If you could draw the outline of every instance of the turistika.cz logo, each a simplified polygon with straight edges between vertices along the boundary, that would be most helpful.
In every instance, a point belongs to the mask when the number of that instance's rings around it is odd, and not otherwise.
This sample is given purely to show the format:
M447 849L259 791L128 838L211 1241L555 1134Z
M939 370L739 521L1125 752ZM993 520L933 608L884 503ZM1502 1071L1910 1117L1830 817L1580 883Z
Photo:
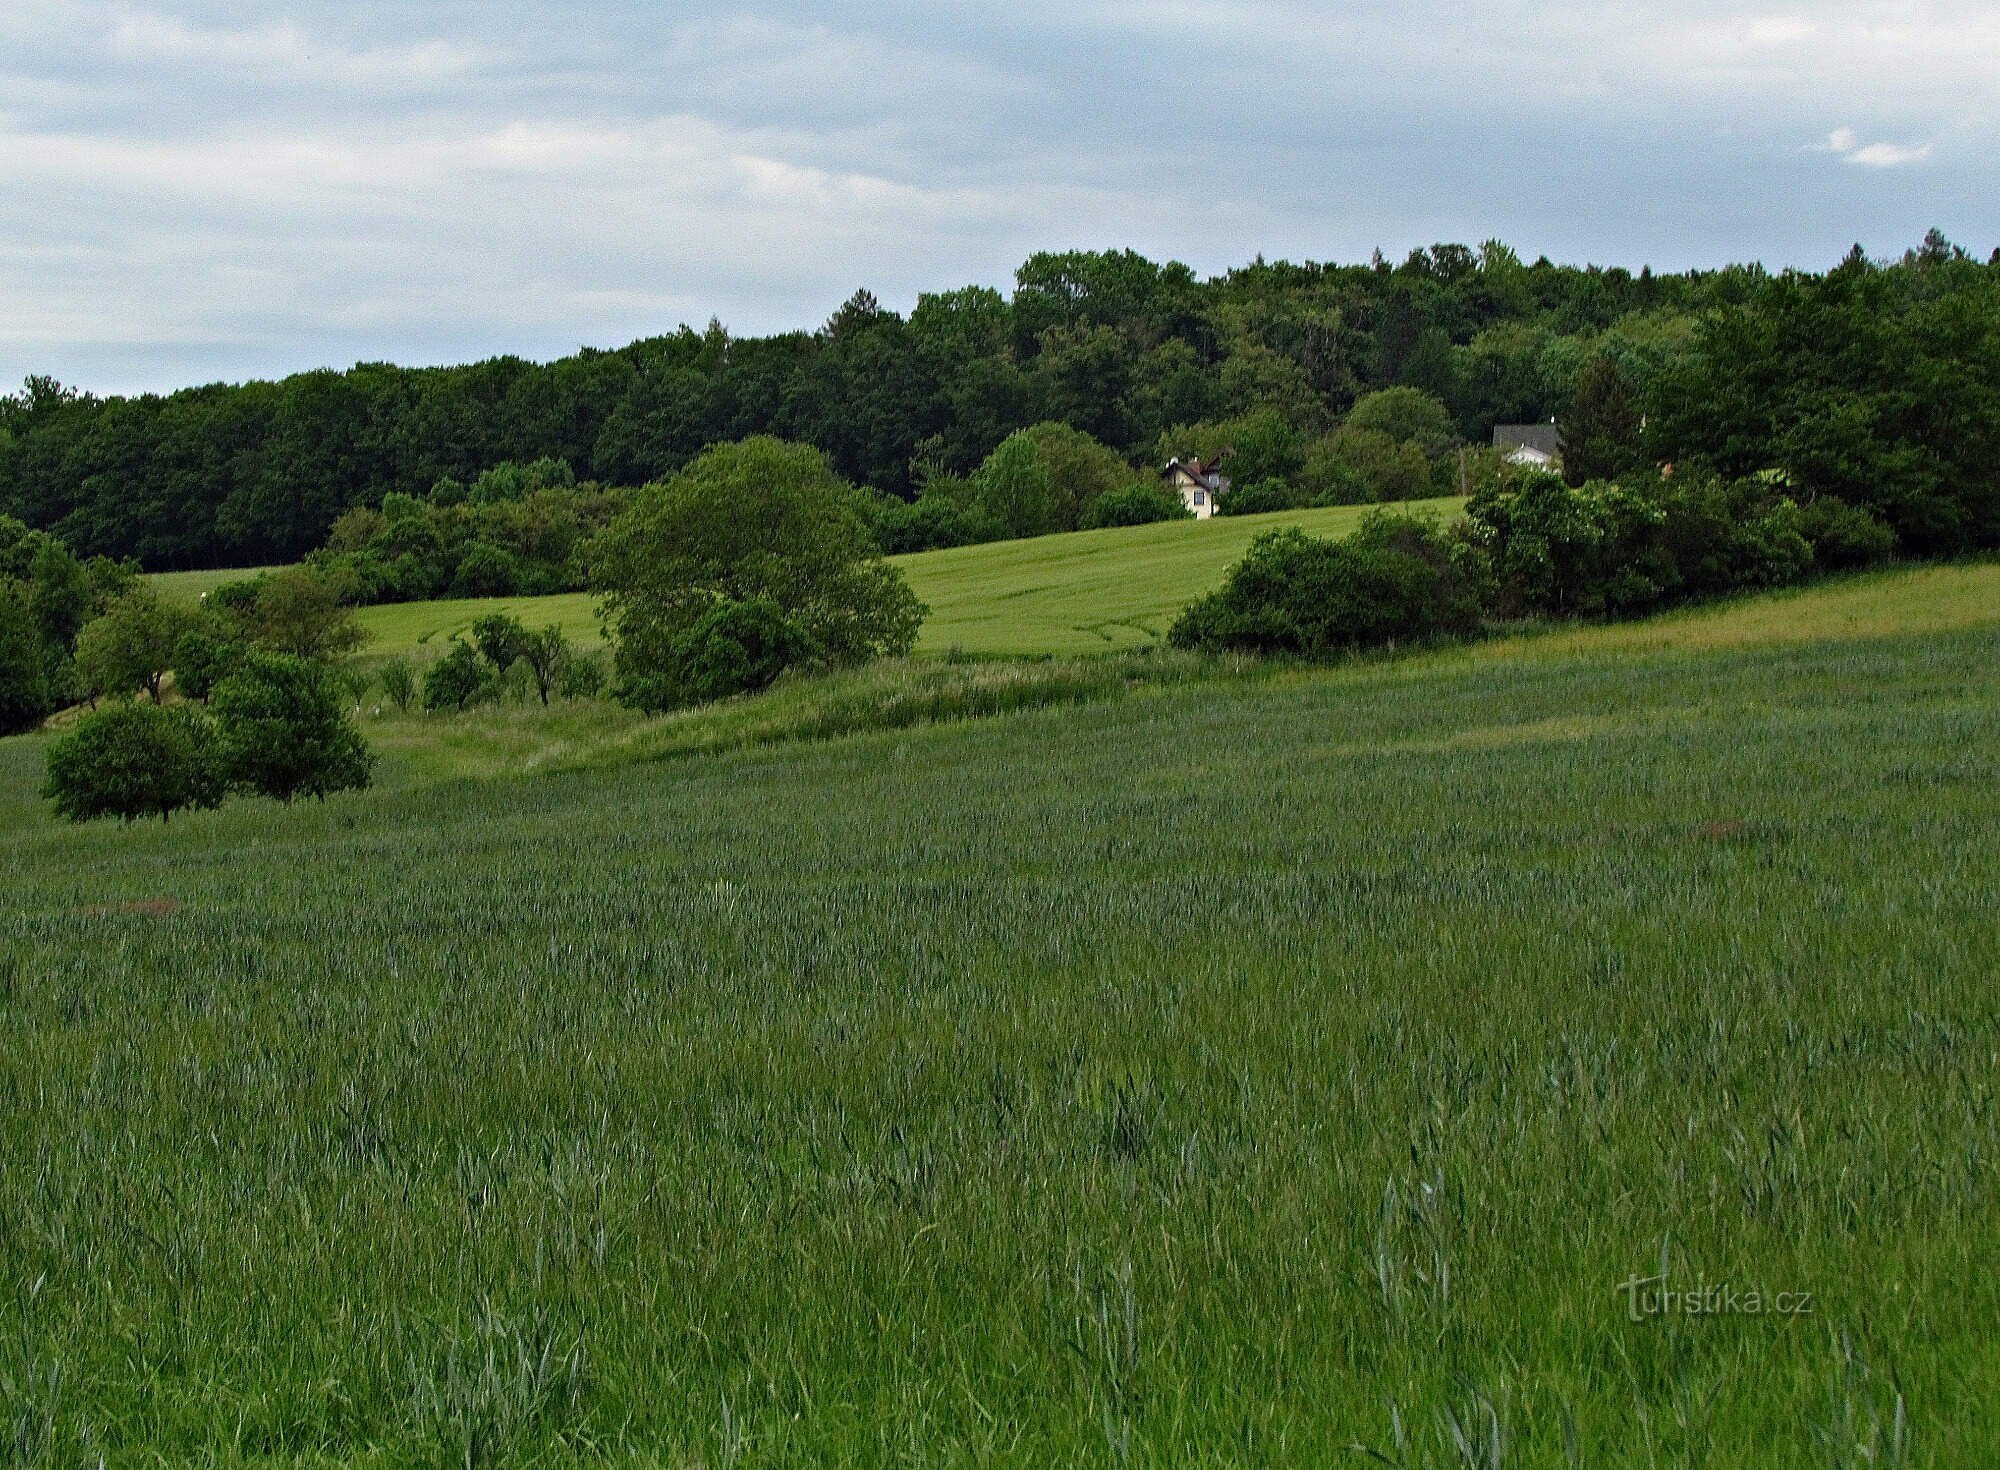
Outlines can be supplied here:
M1674 1286L1665 1275L1628 1279L1616 1288L1626 1301L1629 1319L1636 1323L1671 1316L1698 1318L1740 1316L1773 1316L1790 1318L1808 1316L1814 1313L1814 1294L1809 1291L1772 1292L1730 1284L1697 1282L1687 1287Z

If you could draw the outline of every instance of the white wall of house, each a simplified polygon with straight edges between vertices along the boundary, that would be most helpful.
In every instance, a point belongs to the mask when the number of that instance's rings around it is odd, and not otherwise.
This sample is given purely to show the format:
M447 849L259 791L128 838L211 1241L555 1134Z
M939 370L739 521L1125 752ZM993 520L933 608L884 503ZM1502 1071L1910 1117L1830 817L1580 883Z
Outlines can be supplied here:
M1193 476L1182 470L1176 470L1170 480L1170 486L1179 493L1184 503L1196 519L1209 519L1215 514L1215 496L1211 489Z

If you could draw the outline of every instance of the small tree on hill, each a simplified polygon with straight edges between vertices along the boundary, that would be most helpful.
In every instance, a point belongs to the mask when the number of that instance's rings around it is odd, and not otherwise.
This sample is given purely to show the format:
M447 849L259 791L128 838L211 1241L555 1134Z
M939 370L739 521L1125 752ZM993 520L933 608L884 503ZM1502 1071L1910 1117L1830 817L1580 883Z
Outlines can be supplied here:
M215 728L207 717L186 706L163 708L139 702L117 705L92 716L48 749L46 795L54 800L58 814L76 823L109 816L130 822L142 816L157 815L164 821L179 809L216 807L224 797L225 785L219 769Z
M815 449L762 437L708 451L666 485L650 487L599 538L592 576L616 641L621 698L642 708L662 709L675 701L676 641L721 601L768 601L805 637L816 664L847 665L910 650L925 611L897 569L883 560L850 488Z
M343 657L360 647L366 636L345 601L349 591L345 578L308 566L272 574L259 582L245 617L257 645L267 651L310 660L329 660Z
M212 701L219 732L221 770L232 787L290 803L303 794L317 797L369 785L372 757L346 710L338 678L328 666L288 655L255 655L216 688Z
M479 655L470 644L456 639L449 652L426 672L422 686L424 708L431 712L449 709L461 712L490 692L494 682L490 669L482 665Z
M142 583L114 599L101 616L84 625L78 637L75 659L80 673L92 690L113 696L145 691L157 705L161 700L164 681L173 666L177 642L193 621L192 609L165 600Z
M385 696L403 713L408 713L418 698L417 680L409 658L395 657L384 662L377 671L377 680Z

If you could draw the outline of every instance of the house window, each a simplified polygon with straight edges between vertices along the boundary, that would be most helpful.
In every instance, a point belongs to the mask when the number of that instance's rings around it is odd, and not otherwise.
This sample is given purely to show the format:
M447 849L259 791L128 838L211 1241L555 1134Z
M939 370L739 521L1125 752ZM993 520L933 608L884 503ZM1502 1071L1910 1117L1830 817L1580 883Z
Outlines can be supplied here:
M1193 498L1193 502L1195 506L1200 507L1206 504L1205 494L1200 491L1195 491Z

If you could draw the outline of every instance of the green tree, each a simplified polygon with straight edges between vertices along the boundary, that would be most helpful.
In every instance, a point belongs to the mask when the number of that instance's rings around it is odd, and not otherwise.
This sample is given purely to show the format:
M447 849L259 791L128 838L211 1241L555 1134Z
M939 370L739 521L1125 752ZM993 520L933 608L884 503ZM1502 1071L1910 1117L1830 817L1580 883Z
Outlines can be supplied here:
M172 667L176 689L187 698L207 702L217 684L239 666L245 654L242 644L214 626L204 623L188 628L176 640Z
M622 698L654 709L673 699L674 641L720 601L769 601L805 636L815 664L844 665L910 650L925 611L897 569L883 560L858 506L857 496L816 450L761 437L710 450L667 484L647 488L603 534L594 556L593 581L615 641Z
M164 707L128 702L94 714L48 749L45 795L53 799L59 815L75 823L112 816L128 822L154 814L166 822L176 810L219 806L226 788L219 767L216 731L208 718L188 706Z
M329 660L343 657L361 646L366 636L346 602L351 587L346 577L309 566L276 573L261 579L246 618L255 642L263 650L306 660Z
M471 629L474 645L496 670L503 673L524 655L529 637L528 630L518 618L508 614L497 613L483 616L474 622Z
M48 712L48 693L43 645L30 613L10 586L0 582L0 736L35 727Z
M1587 364L1568 413L1561 418L1564 475L1573 487L1595 480L1613 480L1638 465L1641 418L1637 395L1631 380L1613 358L1599 352Z
M416 677L411 662L407 657L397 656L384 661L376 672L377 682L383 693L400 712L407 714L416 703L419 691Z
M368 786L373 759L346 709L337 673L325 664L290 654L256 654L216 687L211 703L217 724L220 768L231 787L271 797L289 804L302 794L324 799L330 793Z
M449 652L428 670L422 683L424 709L431 712L449 709L461 712L493 693L495 679L490 666L483 663L473 645L455 639Z
M1358 401L1345 422L1348 429L1380 432L1399 444L1415 444L1430 458L1449 451L1457 441L1457 430L1449 410L1439 398L1418 388L1405 386L1387 389L1369 394Z
M179 637L193 622L193 612L181 604L169 602L142 583L113 600L102 615L86 624L78 636L76 661L81 674L92 690L111 695L124 695L144 691L160 704L165 677L172 669Z

